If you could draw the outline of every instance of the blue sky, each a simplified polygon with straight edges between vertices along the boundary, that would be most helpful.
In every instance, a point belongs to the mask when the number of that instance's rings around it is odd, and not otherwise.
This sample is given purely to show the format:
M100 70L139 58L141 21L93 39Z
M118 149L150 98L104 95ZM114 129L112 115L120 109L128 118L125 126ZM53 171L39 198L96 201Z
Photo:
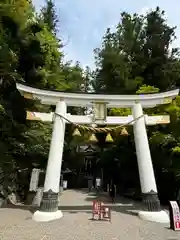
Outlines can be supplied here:
M67 43L66 47L64 47L65 59L68 60L79 61L83 67L87 65L93 68L94 64L94 58L93 49L100 46L102 37L107 28L116 26L119 21L121 12L126 11L131 13L136 12L140 13L144 13L150 9L159 6L166 12L166 17L168 21L171 25L177 26L176 34L178 38L174 44L175 46L180 45L180 0L170 0L172 1L164 0L128 0L124 1L116 0L54 0L55 4L57 8L57 13L59 17L60 24L59 29L59 36L61 37L65 44ZM37 10L44 5L44 0L32 0Z

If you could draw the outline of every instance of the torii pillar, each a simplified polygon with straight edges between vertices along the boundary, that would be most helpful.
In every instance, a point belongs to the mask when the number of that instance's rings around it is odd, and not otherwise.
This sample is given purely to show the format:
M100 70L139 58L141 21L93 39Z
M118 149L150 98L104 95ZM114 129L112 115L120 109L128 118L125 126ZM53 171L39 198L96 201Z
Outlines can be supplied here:
M59 210L58 209L58 202L60 178L62 162L63 149L64 145L65 125L65 120L61 117L57 114L59 114L65 117L66 115L66 102L64 101L58 101L56 105L55 115L54 116L54 120L52 136L49 154L45 180L44 186L44 190L42 199L40 207L40 210L35 212L33 216L33 220L38 221L49 221L61 218L63 216L61 211Z
M56 114L66 117L66 105L69 106L83 107L92 106L92 102L105 102L108 109L109 108L132 108L134 120L143 114L142 108L151 108L157 105L168 103L180 93L178 89L163 93L139 95L106 95L86 94L66 93L37 89L20 84L16 84L18 89L24 97L31 99L39 99L43 104L56 105L56 113L54 121L52 138L47 166L43 197L40 209L34 213L33 218L36 221L51 221L62 217L62 213L58 208L58 196L62 159L65 128L65 120ZM165 211L161 211L157 191L156 183L152 164L144 118L138 118L134 125L134 133L139 172L140 177L141 189L146 207L146 211L139 211L139 217L146 220L164 223L168 223L169 219L168 215Z
M147 211L140 211L139 214L140 218L147 220L155 221L160 222L165 222L165 223L170 220L169 219L167 215L164 211L161 211L160 201L159 200L158 196L156 183L154 173L149 145L146 128L145 122L145 118L144 117L137 120L136 120L133 127L134 133L135 145L139 172L141 189L143 201L145 205L145 210ZM135 103L132 110L133 115L134 119L136 119L144 114L143 113L142 107L140 103Z

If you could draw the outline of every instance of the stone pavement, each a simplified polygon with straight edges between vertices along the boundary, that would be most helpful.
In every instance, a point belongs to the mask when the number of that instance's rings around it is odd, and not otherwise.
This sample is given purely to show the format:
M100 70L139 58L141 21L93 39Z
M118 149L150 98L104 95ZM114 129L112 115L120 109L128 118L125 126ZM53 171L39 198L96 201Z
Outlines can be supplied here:
M85 191L78 191L66 190L60 198L60 204L64 214L63 218L52 222L44 223L38 223L31 220L32 213L25 208L4 208L0 209L0 240L78 240L133 240L180 240L180 233L169 230L167 226L161 224L143 221L138 218L135 214L135 209L141 207L140 204L136 204L128 200L118 199L118 203L114 204L112 208L112 221L111 223L103 221L91 221L91 207L92 201L95 197L93 193L89 194ZM100 197L104 202L108 201L105 195L101 194Z

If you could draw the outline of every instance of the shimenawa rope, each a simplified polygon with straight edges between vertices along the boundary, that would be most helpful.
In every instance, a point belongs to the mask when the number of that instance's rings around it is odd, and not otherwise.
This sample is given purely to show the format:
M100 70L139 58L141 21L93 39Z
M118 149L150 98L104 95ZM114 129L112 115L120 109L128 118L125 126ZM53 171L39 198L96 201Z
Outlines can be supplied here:
M84 126L77 124L74 123L70 121L70 120L58 113L53 113L58 116L59 116L69 123L74 125L75 127L84 131L88 131L93 133L97 133L101 132L108 133L115 131L129 125L134 122L135 122L141 118L145 116L146 115L142 115L132 120L127 123L123 124L122 125L110 128L104 127L105 128L90 127Z

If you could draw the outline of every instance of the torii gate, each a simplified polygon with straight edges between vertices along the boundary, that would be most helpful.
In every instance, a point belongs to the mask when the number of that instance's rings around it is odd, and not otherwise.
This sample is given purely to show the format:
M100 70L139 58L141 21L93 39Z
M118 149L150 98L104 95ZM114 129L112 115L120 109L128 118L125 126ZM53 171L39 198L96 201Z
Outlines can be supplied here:
M49 154L44 187L44 191L40 209L34 213L33 218L36 221L49 221L61 218L63 216L61 211L58 208L58 198L60 175L64 142L65 126L66 119L68 115L67 112L67 106L83 107L92 106L92 105L101 102L99 105L100 108L104 102L105 108L131 108L133 118L135 121L133 125L135 144L138 164L140 179L141 189L144 202L147 208L146 211L139 211L139 217L146 220L161 222L169 222L169 218L166 212L161 210L157 192L157 188L153 169L147 134L145 122L145 118L141 117L143 114L143 108L151 108L161 104L170 103L179 93L179 89L174 90L162 93L139 95L109 95L70 93L51 91L38 89L27 86L21 84L17 84L17 88L25 98L32 99L39 99L42 104L52 105L56 105L53 127L52 137ZM107 122L102 119L98 122Z

